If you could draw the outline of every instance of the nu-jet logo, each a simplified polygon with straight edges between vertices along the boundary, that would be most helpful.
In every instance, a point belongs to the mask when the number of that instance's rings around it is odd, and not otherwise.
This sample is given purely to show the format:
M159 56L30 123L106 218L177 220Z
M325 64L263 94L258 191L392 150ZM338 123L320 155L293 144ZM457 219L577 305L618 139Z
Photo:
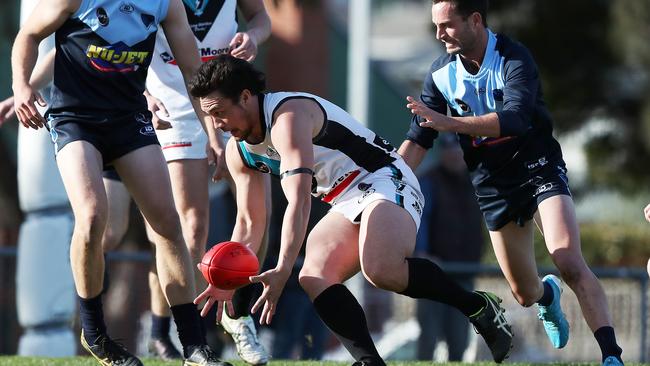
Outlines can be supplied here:
M149 56L149 52L139 51L133 51L127 46L123 42L113 45L101 46L89 45L86 51L86 55L90 60L91 65L96 69L103 72L132 72L137 70L140 66L145 65Z

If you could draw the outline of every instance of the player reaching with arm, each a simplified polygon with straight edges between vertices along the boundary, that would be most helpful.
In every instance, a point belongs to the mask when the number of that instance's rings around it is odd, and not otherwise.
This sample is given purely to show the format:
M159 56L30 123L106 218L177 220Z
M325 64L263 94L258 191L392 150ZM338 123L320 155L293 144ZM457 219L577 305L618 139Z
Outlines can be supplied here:
M264 195L269 194L263 187L262 177L266 172L279 177L288 205L283 220L279 258L275 267L250 279L263 284L263 292L253 307L254 311L261 310L261 324L270 324L277 303L305 236L310 209L310 193L333 205L330 211L308 235L305 261L299 277L300 283L311 299L319 315L356 360L367 365L384 365L369 334L363 310L352 294L342 283L360 270L374 286L416 298L425 298L454 306L470 318L489 346L497 363L502 361L511 349L512 333L496 295L484 292L468 292L454 282L434 263L424 259L411 258L423 203L417 179L391 145L356 121L345 111L324 99L305 93L263 93L265 86L264 75L244 61L228 56L221 56L202 65L190 84L191 95L199 98L204 111L215 117L218 127L233 134L226 150L227 165L237 187L237 221L231 240L250 243L254 251L259 245L263 230L256 222L265 216ZM220 308L230 294L210 286L195 301L208 300L203 313L216 302Z
M57 0L39 3L17 36L12 53L13 90L16 113L22 124L40 129L46 122L53 138L58 166L75 216L75 224L70 253L76 289L79 296L81 327L81 344L103 365L142 365L140 361L108 336L103 317L101 294L104 263L100 241L106 225L107 201L101 177L104 166L111 165L116 169L147 220L156 232L157 267L165 293L176 322L185 357L185 365L228 365L218 360L205 343L196 306L191 302L195 292L191 260L182 238L180 223L174 207L169 180L143 95L145 78L159 25L168 30L167 37L183 74L186 78L201 64L180 0L123 3L107 0ZM33 105L40 98L28 81L38 53L37 45L43 38L56 31L56 50L52 97L47 123ZM209 120L197 109L204 122Z
M539 315L554 348L563 348L569 340L569 325L560 307L561 283L558 277L549 275L539 280L533 247L533 216L544 236L547 248L562 277L577 295L583 314L601 349L603 365L622 365L621 349L617 344L604 292L598 280L585 263L580 248L579 231L560 147L552 135L551 117L544 104L537 68L528 50L520 44L493 33L487 27L487 0L433 0L432 19L436 29L436 38L443 42L447 53L432 64L419 99L409 97L407 106L414 115L406 140L400 148L400 153L412 168L417 167L427 149L431 147L439 131L457 132L471 176L479 205L483 213L497 259L516 300L523 306L538 305ZM452 113L447 117L447 107Z

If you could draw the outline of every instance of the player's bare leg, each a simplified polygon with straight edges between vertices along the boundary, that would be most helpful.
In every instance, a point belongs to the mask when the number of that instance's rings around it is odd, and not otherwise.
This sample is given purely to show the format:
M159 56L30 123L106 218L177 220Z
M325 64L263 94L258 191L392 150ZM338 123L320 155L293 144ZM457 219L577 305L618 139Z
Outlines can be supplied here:
M546 199L540 203L538 208L543 229L546 245L555 265L568 285L574 292L580 304L584 318L597 339L603 353L603 362L611 355L620 360L621 350L617 345L605 293L599 281L587 265L582 255L578 225L572 198L565 195L558 195Z
M182 159L171 161L167 163L176 210L179 215L184 240L188 248L192 263L199 263L205 251L209 223L208 214L209 199L208 194L208 166L207 159ZM166 360L176 359L180 356L169 339L168 328L170 313L168 305L160 286L160 281L155 267L152 267L149 273L149 282L151 294L152 322L152 337L149 347L150 353ZM198 289L206 285L201 273L195 268L194 277ZM150 238L154 237L153 229L147 223L147 233Z
M102 247L104 252L115 250L123 238L128 228L131 197L123 183L117 180L104 178L103 182L108 200L108 220L102 240Z
M108 214L108 206L102 178L103 161L101 155L97 149L86 141L74 141L62 148L57 155L57 163L75 218L75 222L70 251L72 271L78 295L82 298L90 298L98 296L102 289L102 282L104 267L104 261L101 241L106 226Z
M543 294L543 286L538 274L533 244L533 226L531 220L521 227L514 222L510 222L497 231L490 231L490 237L495 255L501 269L510 287L514 297L521 305L526 307L531 306L541 298Z
M222 364L207 347L200 324L200 319L197 308L192 302L195 293L194 272L189 253L183 239L180 221L174 205L169 174L159 146L149 145L133 151L114 162L116 169L148 223L153 227L154 242L156 247L156 266L162 288L173 313L186 359L185 363L199 362L208 362L212 364Z
M75 222L70 251L71 264L76 289L79 296L80 316L82 329L80 341L83 347L94 357L102 362L110 362L120 359L125 366L142 366L142 362L108 337L103 317L102 292L104 269L104 261L102 245L102 237L107 223L108 211L107 199L102 180L103 159L99 151L87 141L74 141L63 147L57 154L57 162L62 179L68 195L75 218Z

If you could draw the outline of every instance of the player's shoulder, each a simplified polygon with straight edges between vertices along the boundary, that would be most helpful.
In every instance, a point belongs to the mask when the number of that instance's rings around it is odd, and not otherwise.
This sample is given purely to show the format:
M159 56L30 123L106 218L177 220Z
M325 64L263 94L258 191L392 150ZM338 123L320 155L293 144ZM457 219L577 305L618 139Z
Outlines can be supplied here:
M514 59L533 60L532 55L529 49L522 43L518 41L514 40L507 36L499 33L500 34L496 34L496 42L495 47L496 51L506 59L506 63L510 59Z
M456 61L456 56L452 54L449 54L445 52L445 53L433 61L429 69L429 74L431 74L451 64Z

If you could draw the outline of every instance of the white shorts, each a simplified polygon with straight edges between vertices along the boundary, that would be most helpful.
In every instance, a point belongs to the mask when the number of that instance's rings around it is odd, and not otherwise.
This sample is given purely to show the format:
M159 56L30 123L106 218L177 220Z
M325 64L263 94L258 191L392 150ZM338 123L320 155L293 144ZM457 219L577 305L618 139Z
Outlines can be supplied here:
M386 200L392 202L405 209L410 214L416 225L416 229L419 229L424 202L424 198L420 190L419 182L411 170L401 158L392 164L355 180L348 189L333 199L330 211L339 213L355 224L360 223L361 214L367 206L378 200Z
M156 134L161 146L165 158L167 162L184 159L207 159L206 146L208 139L200 122L196 119L190 119L170 122L173 128L162 130L156 130Z

